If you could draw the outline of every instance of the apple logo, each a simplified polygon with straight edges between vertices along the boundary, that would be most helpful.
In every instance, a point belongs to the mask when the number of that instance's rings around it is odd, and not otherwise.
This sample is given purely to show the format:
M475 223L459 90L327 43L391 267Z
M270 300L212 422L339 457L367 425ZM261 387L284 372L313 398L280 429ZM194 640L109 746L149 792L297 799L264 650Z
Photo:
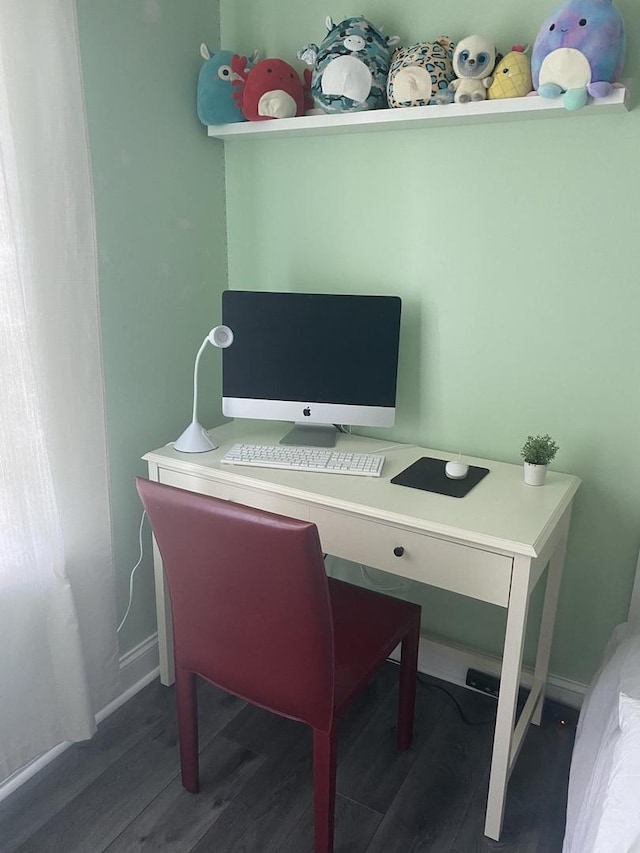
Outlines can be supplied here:
M306 417L310 417L311 415L311 411L309 407L307 407L303 409L303 415Z

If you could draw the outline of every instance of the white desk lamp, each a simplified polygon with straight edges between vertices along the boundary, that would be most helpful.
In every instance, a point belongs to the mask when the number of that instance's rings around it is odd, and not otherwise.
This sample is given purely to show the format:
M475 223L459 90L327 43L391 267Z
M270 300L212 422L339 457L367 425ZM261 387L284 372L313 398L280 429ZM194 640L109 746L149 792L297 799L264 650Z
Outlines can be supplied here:
M180 452L189 453L205 452L216 448L204 429L199 423L197 417L198 385L198 373L199 361L208 343L219 348L226 348L232 344L234 336L232 331L228 326L221 325L212 329L205 338L197 353L194 367L193 386L193 404L192 421L182 434L174 443L174 449Z

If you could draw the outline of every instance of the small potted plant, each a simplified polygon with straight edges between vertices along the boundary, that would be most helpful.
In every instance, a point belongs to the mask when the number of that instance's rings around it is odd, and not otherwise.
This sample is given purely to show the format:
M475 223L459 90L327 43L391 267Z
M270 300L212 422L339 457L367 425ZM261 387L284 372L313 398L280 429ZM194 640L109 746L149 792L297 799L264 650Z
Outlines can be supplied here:
M529 485L543 485L548 464L554 459L559 449L558 444L547 434L542 435L528 436L521 450L521 455L524 460L524 481Z

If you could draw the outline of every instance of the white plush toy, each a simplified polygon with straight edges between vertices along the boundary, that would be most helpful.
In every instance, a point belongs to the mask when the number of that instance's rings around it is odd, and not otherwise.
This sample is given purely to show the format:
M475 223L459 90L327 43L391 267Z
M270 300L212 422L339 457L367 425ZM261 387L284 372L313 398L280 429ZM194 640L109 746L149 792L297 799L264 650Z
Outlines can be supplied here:
M448 85L449 97L440 98L440 103L453 100L457 103L486 100L487 91L493 81L492 72L496 62L496 47L486 38L479 35L471 35L458 42L453 55L453 68L456 78Z

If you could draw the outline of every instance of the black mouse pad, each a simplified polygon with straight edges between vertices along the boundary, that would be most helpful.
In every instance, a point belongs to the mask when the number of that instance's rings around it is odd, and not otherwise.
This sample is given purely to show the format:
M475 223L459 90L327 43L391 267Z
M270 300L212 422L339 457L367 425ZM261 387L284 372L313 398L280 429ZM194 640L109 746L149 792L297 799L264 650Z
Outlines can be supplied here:
M446 460L427 457L422 457L391 479L391 483L408 487L459 498L463 497L489 473L489 469L469 465L468 475L463 479L457 480L447 477L445 473Z

